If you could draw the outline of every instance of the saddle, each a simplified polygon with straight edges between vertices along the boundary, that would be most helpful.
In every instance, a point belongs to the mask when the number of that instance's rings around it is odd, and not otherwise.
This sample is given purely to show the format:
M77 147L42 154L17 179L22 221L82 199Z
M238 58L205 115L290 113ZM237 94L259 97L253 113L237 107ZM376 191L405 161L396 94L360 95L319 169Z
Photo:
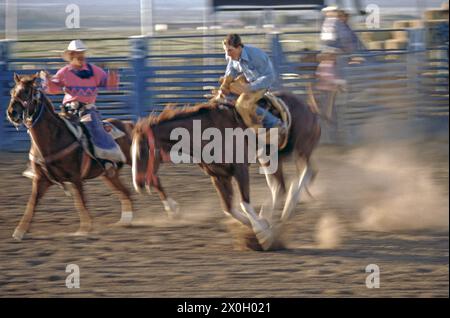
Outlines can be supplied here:
M283 140L279 140L279 150L283 150L286 145L289 137L289 133L292 121L291 118L291 114L289 109L283 100L275 95L270 91L265 93L263 97L257 103L258 106L266 109L282 121L286 128L286 134L282 135Z
M64 122L69 130L79 142L83 149L85 154L83 157L82 171L86 171L89 170L89 166L90 160L86 159L93 159L99 162L99 160L95 155L93 150L94 146L87 129L81 121L79 117L75 115L59 114L60 117ZM103 127L107 133L108 133L116 140L124 136L126 134L111 123L103 119Z
M282 135L283 140L279 140L279 150L283 150L286 145L289 138L289 133L291 125L291 114L289 109L282 99L278 97L272 92L269 91L264 94L264 97L257 101L258 106L266 109L281 120L287 129L286 130L286 134ZM219 90L213 87L210 95L204 95L212 102L234 107L236 100L221 96ZM235 79L235 81L245 81L244 77L240 76ZM266 136L268 140L269 138L268 133L267 132ZM220 83L223 79L219 80Z

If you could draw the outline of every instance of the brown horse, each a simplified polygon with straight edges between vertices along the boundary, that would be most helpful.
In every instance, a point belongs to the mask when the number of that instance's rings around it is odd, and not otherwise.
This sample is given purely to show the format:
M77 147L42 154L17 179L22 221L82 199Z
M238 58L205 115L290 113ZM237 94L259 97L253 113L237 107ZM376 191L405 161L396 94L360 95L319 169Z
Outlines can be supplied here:
M65 123L55 111L51 102L37 86L36 81L38 74L20 76L14 73L15 86L11 91L11 98L7 111L7 119L17 127L23 123L27 127L31 138L30 157L35 173L32 183L32 192L25 212L13 235L14 239L21 240L29 228L36 206L51 185L58 184L70 183L74 186L75 204L80 216L80 227L76 234L86 234L92 229L92 221L86 206L86 200L83 190L83 180L95 178L104 174L104 169L99 162L88 157L81 144L74 135L70 132ZM119 194L122 207L122 212L119 224L128 225L132 218L132 204L129 191L119 179L119 167L112 176L108 175L103 176L106 183ZM133 124L129 122L122 122L118 120L108 120L126 134L117 140L127 159L127 164L131 164L130 152Z
M263 211L257 214L250 203L249 174L249 161L238 163L199 162L200 167L209 175L221 199L225 215L233 217L246 226L252 228L261 246L267 250L272 246L274 239L272 224L273 212L280 194L285 194L286 189L282 166L282 162L291 155L294 159L297 169L297 174L289 189L281 217L282 222L287 221L299 199L300 192L305 183L305 176L310 167L310 157L320 138L320 127L317 114L297 97L289 92L278 94L289 108L292 118L288 142L285 148L277 154L279 157L277 169L273 174L269 172L267 165L259 159L272 193L272 209L267 217ZM139 192L146 186L151 186L155 188L164 204L165 210L171 215L177 215L178 204L166 194L157 175L158 167L171 152L176 141L171 138L172 132L176 129L186 129L193 136L194 122L200 120L202 133L209 128L217 128L224 137L226 128L246 128L239 116L234 108L221 105L207 104L201 104L196 106L181 109L167 108L158 116L151 116L138 122L134 131L132 149L132 162L133 182L135 189ZM232 181L233 177L237 183L241 199L241 212L233 207L233 190ZM202 140L200 148L204 149L206 141ZM234 153L239 150L233 142ZM194 156L192 152L187 152L187 156ZM189 142L194 143L193 137Z

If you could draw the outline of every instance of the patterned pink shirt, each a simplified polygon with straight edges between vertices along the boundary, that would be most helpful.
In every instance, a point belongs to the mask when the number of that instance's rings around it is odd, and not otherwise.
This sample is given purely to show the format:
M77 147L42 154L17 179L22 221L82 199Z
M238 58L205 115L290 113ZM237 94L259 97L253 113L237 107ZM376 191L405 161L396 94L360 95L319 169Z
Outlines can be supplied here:
M99 87L108 87L108 78L107 74L104 70L97 66L90 64L93 72L93 77L83 79L79 77L73 72L74 68L69 64L60 69L50 80L44 80L42 84L46 93L53 94L61 93L61 91L65 93L63 104L74 101L78 101L84 103L95 103ZM80 70L89 70L86 62Z

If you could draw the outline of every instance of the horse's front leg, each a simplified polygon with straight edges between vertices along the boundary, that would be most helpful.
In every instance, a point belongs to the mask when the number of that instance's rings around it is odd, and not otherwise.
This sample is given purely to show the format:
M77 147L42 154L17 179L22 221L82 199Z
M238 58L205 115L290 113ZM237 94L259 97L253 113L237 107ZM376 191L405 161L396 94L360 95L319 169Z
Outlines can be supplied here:
M86 199L84 194L82 181L73 182L75 198L74 202L76 207L79 212L80 218L80 226L79 230L74 235L85 235L89 233L92 228L92 220L89 214L86 203Z
M131 198L131 195L129 191L121 181L117 173L111 177L107 176L103 176L105 181L119 196L121 204L121 219L115 224L120 225L127 226L131 225L133 217L133 206Z
M251 224L251 226L259 243L264 250L267 250L271 248L274 242L275 237L273 232L272 227L268 220L257 214L254 210L250 202L250 193L249 174L248 167L243 165L239 167L237 164L235 171L234 177L237 182L240 194L241 194L241 207Z
M225 215L233 217L241 223L246 226L251 227L251 223L245 214L238 210L233 207L233 188L231 180L231 177L227 176L228 177L219 176L215 175L210 177L220 197L223 209Z
M21 220L13 233L12 237L17 240L21 240L25 234L29 229L31 221L34 215L35 209L39 201L47 191L51 184L47 178L38 172L36 176L34 177L32 185L32 192L29 199L26 210Z

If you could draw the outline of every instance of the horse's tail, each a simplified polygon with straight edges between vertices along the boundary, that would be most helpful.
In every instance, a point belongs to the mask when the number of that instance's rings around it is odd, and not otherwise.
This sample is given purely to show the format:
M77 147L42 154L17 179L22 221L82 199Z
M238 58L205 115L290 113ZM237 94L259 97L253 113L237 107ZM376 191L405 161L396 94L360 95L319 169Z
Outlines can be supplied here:
M132 121L126 121L117 119L109 118L105 121L109 122L125 134L126 135L121 137L116 140L117 144L119 145L126 157L126 163L131 165L131 160L130 151L131 145L133 138L133 132L135 125Z
M133 121L127 120L129 121L122 121L122 122L124 125L125 132L132 140L133 132L135 125Z

